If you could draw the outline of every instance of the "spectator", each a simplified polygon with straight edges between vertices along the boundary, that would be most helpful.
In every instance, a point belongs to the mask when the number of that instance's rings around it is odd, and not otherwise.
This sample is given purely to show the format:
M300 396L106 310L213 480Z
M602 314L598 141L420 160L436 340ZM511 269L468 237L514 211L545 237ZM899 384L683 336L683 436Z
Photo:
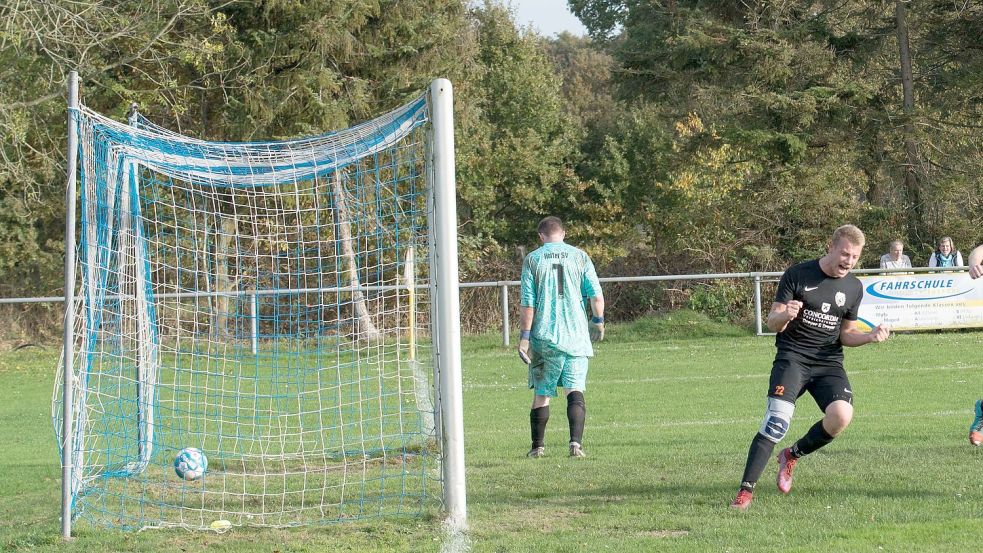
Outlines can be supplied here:
M895 240L890 243L888 252L880 257L880 268L885 269L911 268L912 265L909 257L903 253L904 246L901 240Z
M929 260L929 267L956 267L963 266L963 259L961 253L954 246L951 237L945 236L938 241L938 248L931 256Z

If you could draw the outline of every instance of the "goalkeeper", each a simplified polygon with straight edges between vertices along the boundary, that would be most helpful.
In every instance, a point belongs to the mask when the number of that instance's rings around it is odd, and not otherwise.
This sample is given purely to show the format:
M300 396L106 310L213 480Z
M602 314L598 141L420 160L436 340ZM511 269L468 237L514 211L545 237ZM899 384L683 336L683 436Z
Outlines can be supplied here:
M529 365L528 387L534 390L530 419L532 446L527 456L534 458L543 457L545 452L545 432L549 416L550 398L557 396L557 387L564 388L567 401L567 415L570 432L569 457L585 457L582 441L586 413L585 396L588 358L593 356L592 341L601 341L604 335L604 302L600 285L592 261L585 252L564 242L565 230L559 218L550 216L543 219L537 229L542 246L526 256L523 262L521 278L520 339L518 349L519 357ZM584 297L588 297L593 315L588 323L583 304Z

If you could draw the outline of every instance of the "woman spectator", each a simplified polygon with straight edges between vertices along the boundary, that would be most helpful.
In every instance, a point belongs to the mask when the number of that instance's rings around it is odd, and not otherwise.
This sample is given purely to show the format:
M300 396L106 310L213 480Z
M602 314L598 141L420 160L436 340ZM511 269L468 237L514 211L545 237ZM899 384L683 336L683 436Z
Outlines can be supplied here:
M950 237L944 236L938 242L938 248L931 256L929 260L929 267L956 267L963 266L963 259L960 251L956 250Z

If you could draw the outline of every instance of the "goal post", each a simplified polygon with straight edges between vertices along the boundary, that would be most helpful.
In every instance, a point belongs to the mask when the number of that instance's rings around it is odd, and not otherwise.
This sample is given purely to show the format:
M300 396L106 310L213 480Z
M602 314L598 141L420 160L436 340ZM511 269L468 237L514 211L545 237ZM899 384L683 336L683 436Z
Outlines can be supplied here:
M423 94L391 112L351 128L307 138L249 143L208 142L168 130L133 112L126 124L100 115L78 100L77 75L70 75L64 350L52 399L52 415L63 464L62 534L70 538L74 519L112 528L266 526L273 528L442 511L458 528L466 521L452 84L439 78ZM176 455L185 448L198 448L208 461L204 477L185 481L173 468Z
M441 78L430 85L430 96L434 105L433 138L433 150L435 233L439 238L436 242L437 274L433 281L440 284L436 291L438 320L437 335L440 400L443 415L440 419L443 427L442 440L444 448L444 500L452 525L460 526L466 523L462 377L460 369L444 371L445 367L461 367L457 237L456 224L455 165L451 82Z
M71 514L73 471L72 423L74 408L74 363L72 345L74 341L75 283L76 260L75 256L76 238L76 223L78 134L75 120L79 104L78 72L73 71L69 73L68 94L67 126L68 130L65 246L64 327L62 360L63 411L60 447L62 470L62 500L61 523L62 536L65 540L71 537Z

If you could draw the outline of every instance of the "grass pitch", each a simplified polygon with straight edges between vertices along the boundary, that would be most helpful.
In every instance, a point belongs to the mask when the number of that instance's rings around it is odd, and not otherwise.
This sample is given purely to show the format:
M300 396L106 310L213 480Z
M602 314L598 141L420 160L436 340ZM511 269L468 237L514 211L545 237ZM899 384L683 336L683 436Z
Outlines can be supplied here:
M774 342L682 312L667 318L611 327L591 366L587 395L586 459L568 459L565 400L555 401L547 436L547 458L525 459L529 444L528 414L531 392L525 388L525 367L492 336L465 339L464 352L466 453L471 550L475 551L976 551L983 537L983 450L968 445L967 434L974 400L983 395L983 333L957 332L895 335L888 342L847 350L846 366L855 395L856 415L850 428L832 444L798 463L792 494L783 497L773 485L777 464L770 463L747 514L727 508L736 491L750 442L762 418ZM62 544L59 532L60 471L50 420L50 396L57 350L12 352L0 355L0 475L0 549L7 551L148 551L209 549L219 551L438 551L444 542L437 517L381 519L319 527L276 530L236 528L223 535L170 530L117 533L78 523L74 542ZM821 415L811 398L800 399L786 444L792 443Z

